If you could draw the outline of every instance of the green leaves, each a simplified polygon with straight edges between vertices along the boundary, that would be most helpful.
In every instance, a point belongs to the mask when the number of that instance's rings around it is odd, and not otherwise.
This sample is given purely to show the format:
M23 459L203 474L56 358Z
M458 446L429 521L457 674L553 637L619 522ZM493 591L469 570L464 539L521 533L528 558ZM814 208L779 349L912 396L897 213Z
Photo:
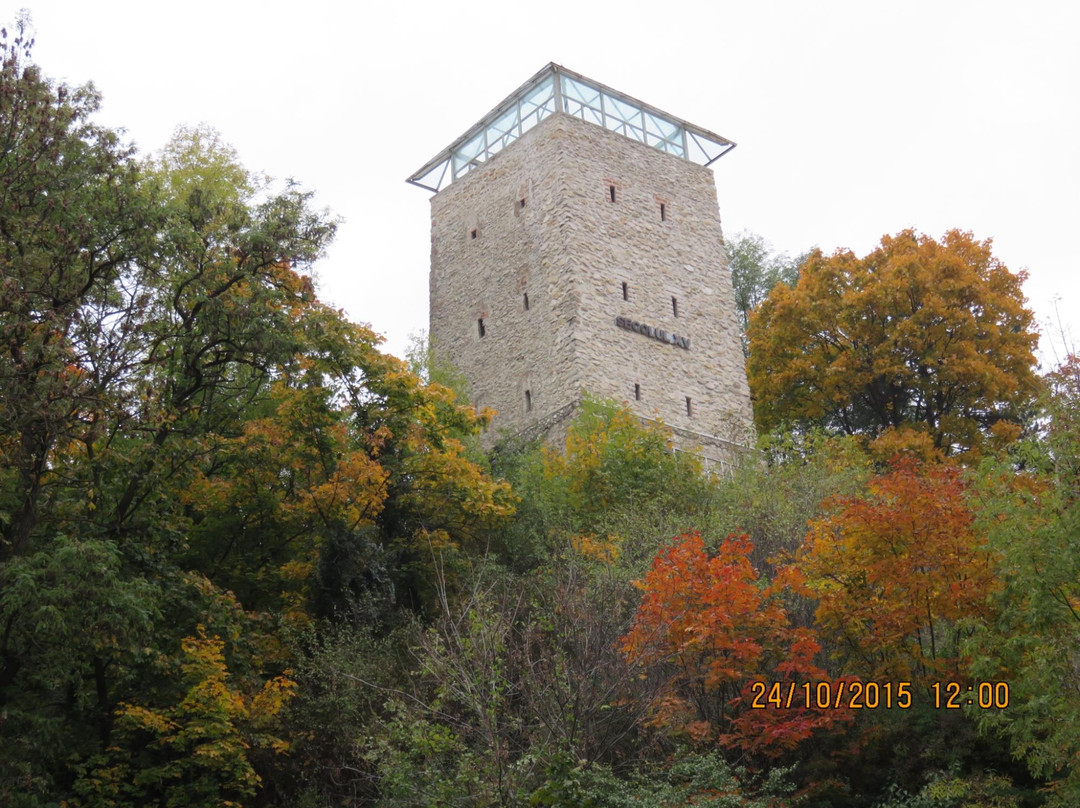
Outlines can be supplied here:
M1080 512L1075 465L1080 443L1077 414L1080 408L1075 376L1076 360L1071 358L1051 376L1044 402L1046 414L1043 473L1019 472L1010 464L986 462L979 470L978 485L982 521L991 546L1000 557L1001 590L994 596L995 618L978 624L966 647L973 659L972 674L979 679L1007 681L1011 690L1008 711L978 711L974 716L983 730L991 730L1007 738L1015 755L1023 759L1035 774L1050 779L1051 805L1074 805L1080 797L1080 768L1075 764L1080 750L1080 657L1075 642L1080 627Z
M806 257L791 259L785 254L772 254L770 245L760 236L745 231L727 239L724 245L731 274L735 297L735 305L740 321L744 354L749 355L747 332L750 314L767 296L779 282L792 287L798 279L799 269Z
M103 405L102 375L109 371L99 351L115 342L105 336L114 328L108 313L118 305L118 288L130 266L146 248L156 220L136 185L137 170L115 134L89 122L100 101L93 89L51 84L16 48L5 42L0 70L0 269L0 464L14 473L0 494L0 507L10 515L0 529L0 560L23 552L37 523L41 498L47 495L50 455L56 447L83 434Z
M511 493L469 458L461 442L484 422L439 385L425 385L398 360L378 352L379 337L319 302L305 268L320 256L337 229L333 217L312 209L312 196L291 182L278 191L240 165L235 152L209 127L181 128L159 156L139 163L114 133L89 122L99 100L93 89L51 84L27 59L22 41L4 45L0 79L0 717L0 803L27 772L29 789L69 797L74 777L85 800L222 804L252 795L283 741L274 734L275 717L292 691L283 671L290 654L277 624L302 625L316 616L358 612L358 602L390 610L394 593L419 611L429 604L432 548L451 556L477 543L514 510ZM190 780L201 784L185 799L159 783Z

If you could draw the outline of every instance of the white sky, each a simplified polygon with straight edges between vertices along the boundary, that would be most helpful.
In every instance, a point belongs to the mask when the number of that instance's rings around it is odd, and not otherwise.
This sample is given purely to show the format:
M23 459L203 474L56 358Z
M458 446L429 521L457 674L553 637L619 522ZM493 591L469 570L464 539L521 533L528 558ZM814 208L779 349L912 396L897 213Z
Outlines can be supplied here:
M50 76L76 84L92 80L105 97L100 121L123 128L144 153L160 148L177 124L210 123L236 148L247 166L281 179L294 176L344 221L335 244L317 271L322 297L387 337L387 350L401 356L412 333L426 328L430 194L403 181L550 60L738 142L739 146L713 165L726 233L750 229L792 255L814 246L868 253L882 236L911 226L936 238L955 226L994 240L996 255L1013 270L1028 269L1026 295L1041 324L1053 318L1054 300L1072 339L1080 339L1080 281L1074 269L1080 213L1080 4L1064 0L881 3L868 0L667 2L548 0L534 3L390 2L367 3L200 0L168 4L142 0L2 0L0 20L10 23L20 5L30 7L36 31L35 59ZM1061 352L1043 340L1045 358Z

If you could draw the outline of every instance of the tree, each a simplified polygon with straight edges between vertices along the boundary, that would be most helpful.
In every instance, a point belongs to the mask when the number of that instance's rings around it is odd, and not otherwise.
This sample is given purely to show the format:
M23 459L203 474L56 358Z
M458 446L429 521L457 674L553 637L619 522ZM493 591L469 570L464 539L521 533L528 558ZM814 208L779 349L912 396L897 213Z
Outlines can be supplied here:
M230 800L250 792L275 761L240 730L253 719L273 736L268 682L280 681L291 655L282 628L322 615L347 616L366 593L390 610L398 599L420 610L433 554L459 555L514 509L509 489L469 459L459 437L476 433L483 421L442 385L423 383L398 360L378 351L379 337L318 301L306 269L330 242L336 226L295 183L276 191L246 170L210 128L181 129L159 157L140 162L113 132L87 122L99 100L93 90L52 84L28 59L28 39L23 28L12 42L3 34L0 100L0 800L31 807L95 793L92 778L119 765L165 773L184 770L169 751L189 752L185 739L219 725L229 771L208 774L206 791ZM149 737L156 754L140 755Z
M713 556L708 553L699 534L690 532L659 552L641 585L644 595L630 631L622 640L622 649L630 661L659 675L665 684L654 704L653 724L695 741L718 740L729 745L773 755L793 748L818 730L850 717L845 709L827 710L793 699L788 707L773 702L763 709L752 708L752 683L767 681L802 697L799 683L826 680L825 672L813 662L821 648L810 631L790 625L779 586L762 586L749 558L753 546L745 536L733 535L723 541Z
M982 546L983 538L975 527L975 517L966 500L967 488L957 467L945 464L920 464L911 458L897 458L890 471L871 480L864 495L833 498L826 503L826 515L812 521L798 564L810 594L819 601L815 618L824 642L827 638L844 673L896 681L937 676L961 677L966 669L960 664L961 620L988 617L987 599L997 586L993 555Z
M29 60L31 42L24 18L10 40L6 31L0 44L0 304L0 466L8 471L0 479L0 561L26 551L47 494L50 459L56 446L85 434L101 413L108 368L85 361L114 331L101 313L119 308L117 286L137 256L144 253L158 222L137 187L137 167L115 133L89 122L100 101L92 86L74 88L50 83Z
M1007 682L1010 702L1007 710L980 710L974 713L981 729L994 731L1007 739L1013 753L1025 761L1032 772L1051 781L1047 789L1052 796L1049 805L1066 806L1080 804L1080 653L1076 642L1080 626L1080 479L1077 459L1080 455L1080 359L1072 355L1048 377L1043 402L1044 433L1039 447L1018 446L1017 457L982 464L976 486L981 520L991 546L999 556L998 570L1002 585L993 597L994 612L980 622L965 648L974 660L972 674L981 680ZM1017 473L1018 458L1026 470Z
M700 461L694 455L672 451L664 425L644 422L616 403L587 399L567 428L566 439L558 449L546 446L503 447L493 458L494 470L509 479L520 499L519 516L503 538L505 562L519 569L536 564L545 564L579 540L600 537L601 543L614 539L639 567L631 574L638 575L654 554L658 538L701 525L710 507L713 486L701 473Z
M949 230L940 242L909 230L883 238L879 247L862 259L843 249L828 257L815 250L806 260L796 286L777 285L751 318L748 372L758 427L765 432L781 425L821 425L833 431L875 438L891 427L926 433L945 455L980 449L990 437L1005 440L1018 437L1024 413L1036 388L1033 350L1037 337L1020 288L1026 273L1013 273L991 254L991 241L977 242L970 233Z
M747 334L750 313L765 299L774 286L781 282L791 287L797 282L800 266L807 259L805 255L792 259L784 253L772 254L771 246L763 237L744 231L726 239L724 244L732 277L735 296L736 311L739 318L744 354L749 356L749 346Z
M198 626L198 636L183 638L180 672L168 672L179 679L181 690L176 703L162 710L128 703L120 704L114 742L106 752L90 760L89 770L76 784L86 808L114 808L125 805L239 806L241 798L254 796L261 779L249 762L251 748L264 748L277 755L286 752L290 744L274 735L278 715L294 693L295 683L284 676L271 679L253 697L237 691L230 683L222 639L207 637L204 627Z

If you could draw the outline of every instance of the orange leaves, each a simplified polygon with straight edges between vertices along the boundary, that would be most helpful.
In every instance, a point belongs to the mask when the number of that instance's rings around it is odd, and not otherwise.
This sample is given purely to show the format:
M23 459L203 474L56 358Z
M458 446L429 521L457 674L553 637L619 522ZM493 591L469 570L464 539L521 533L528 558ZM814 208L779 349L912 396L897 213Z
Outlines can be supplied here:
M755 585L756 575L748 560L749 542L745 536L733 536L724 541L715 557L709 558L699 534L691 532L658 554L643 584L645 594L632 630L624 640L623 650L636 661L647 664L675 658L684 664L703 665L707 682L712 686L739 679L753 669L763 650L753 638L766 625L777 618L775 605L771 611L762 612L760 593Z
M645 592L631 631L622 640L622 650L632 663L666 674L666 686L654 705L654 724L695 739L715 738L726 744L773 754L795 746L816 730L848 717L843 711L814 711L795 705L779 709L750 709L746 690L754 679L768 678L793 682L825 679L825 674L813 661L820 648L809 630L791 627L777 587L763 585L748 558L753 546L745 535L730 535L711 557L697 532L682 536L658 554L640 587Z
M875 437L887 429L903 427L925 433L935 448L947 454L980 449L996 423L1015 420L1033 388L1033 315L1025 308L1021 285L1024 273L1013 274L990 253L990 242L976 242L968 232L950 231L940 241L908 231L883 238L880 247L862 259L844 250L827 257L817 251L807 258L795 288L779 284L752 316L749 327L750 351L748 371L758 425L766 431L787 423L818 424L839 432ZM1012 433L998 428L993 438L1000 442Z
M957 666L959 632L955 625L962 618L986 615L987 597L996 585L991 558L975 532L973 515L965 500L965 485L957 468L947 465L921 465L911 458L896 460L891 471L872 480L866 496L830 500L823 517L811 523L807 545L798 562L810 592L818 599L817 621L849 654L863 676L905 678L947 673Z

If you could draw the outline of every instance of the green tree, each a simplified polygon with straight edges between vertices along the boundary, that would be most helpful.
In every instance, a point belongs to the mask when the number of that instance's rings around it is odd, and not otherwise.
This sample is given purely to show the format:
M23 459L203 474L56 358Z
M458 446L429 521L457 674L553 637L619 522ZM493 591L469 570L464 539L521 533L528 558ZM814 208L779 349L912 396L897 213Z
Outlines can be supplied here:
M936 449L948 455L980 450L992 438L1003 442L1017 437L1036 386L1033 350L1037 337L1021 289L1024 273L1014 274L992 255L990 241L978 242L968 232L948 231L940 242L909 230L882 239L881 246L862 259L845 250L828 257L815 250L805 262L796 286L778 285L751 318L748 372L758 427L765 432L783 424L823 426L835 432L877 438L888 430L912 430L928 435Z
M792 259L785 253L773 254L771 246L762 236L745 231L725 239L725 248L731 273L735 296L736 311L739 318L744 354L749 356L749 345L747 334L750 314L768 295L772 288L780 282L793 287L797 281L800 267L808 256L804 255Z
M614 403L588 399L568 427L562 447L530 446L496 455L494 466L512 482L521 499L522 518L515 525L525 534L512 536L513 563L520 563L530 551L543 557L565 550L574 537L594 535L641 539L626 544L645 565L655 549L654 542L660 537L691 528L691 522L710 508L712 486L701 473L700 461L693 455L672 450L663 424L642 422L635 415Z
M312 209L311 195L291 183L278 192L245 169L212 129L180 129L160 156L140 162L113 132L87 122L99 99L92 89L53 85L29 62L25 31L4 43L0 93L0 611L0 800L30 806L96 793L91 779L118 766L172 773L184 769L167 752L220 719L237 780L208 774L205 802L239 798L275 763L263 747L237 735L268 682L278 681L291 657L280 623L301 624L318 614L356 617L357 603L425 607L433 554L457 560L514 508L509 490L469 459L460 439L478 430L484 419L458 404L445 386L423 383L399 361L378 351L379 337L318 301L306 270L334 235L335 220ZM194 636L223 658L225 668L189 666ZM259 731L274 737L277 711L270 711ZM188 713L183 705L196 696L202 712ZM142 755L146 743L161 753Z
M118 292L137 257L144 254L157 221L137 186L138 169L115 133L90 122L100 100L92 86L74 88L49 82L28 59L31 42L23 20L13 38L5 35L0 45L0 299L0 466L7 471L0 478L0 561L27 551L45 499L50 496L50 464L54 450L68 441L84 438L100 421L112 367L101 359L115 339L115 312L123 306Z
M1015 755L1023 759L1035 775L1049 780L1052 806L1076 805L1080 797L1080 660L1075 639L1080 628L1080 486L1077 475L1077 458L1080 452L1080 362L1074 355L1049 377L1044 412L1045 433L1040 447L1021 447L1011 463L987 461L979 470L976 500L991 545L1000 556L999 573L1003 586L994 599L994 619L981 622L967 646L973 658L972 675L978 679L1008 683L1009 709L973 711L982 729L998 732L1008 740ZM1029 469L1017 474L1016 459Z

